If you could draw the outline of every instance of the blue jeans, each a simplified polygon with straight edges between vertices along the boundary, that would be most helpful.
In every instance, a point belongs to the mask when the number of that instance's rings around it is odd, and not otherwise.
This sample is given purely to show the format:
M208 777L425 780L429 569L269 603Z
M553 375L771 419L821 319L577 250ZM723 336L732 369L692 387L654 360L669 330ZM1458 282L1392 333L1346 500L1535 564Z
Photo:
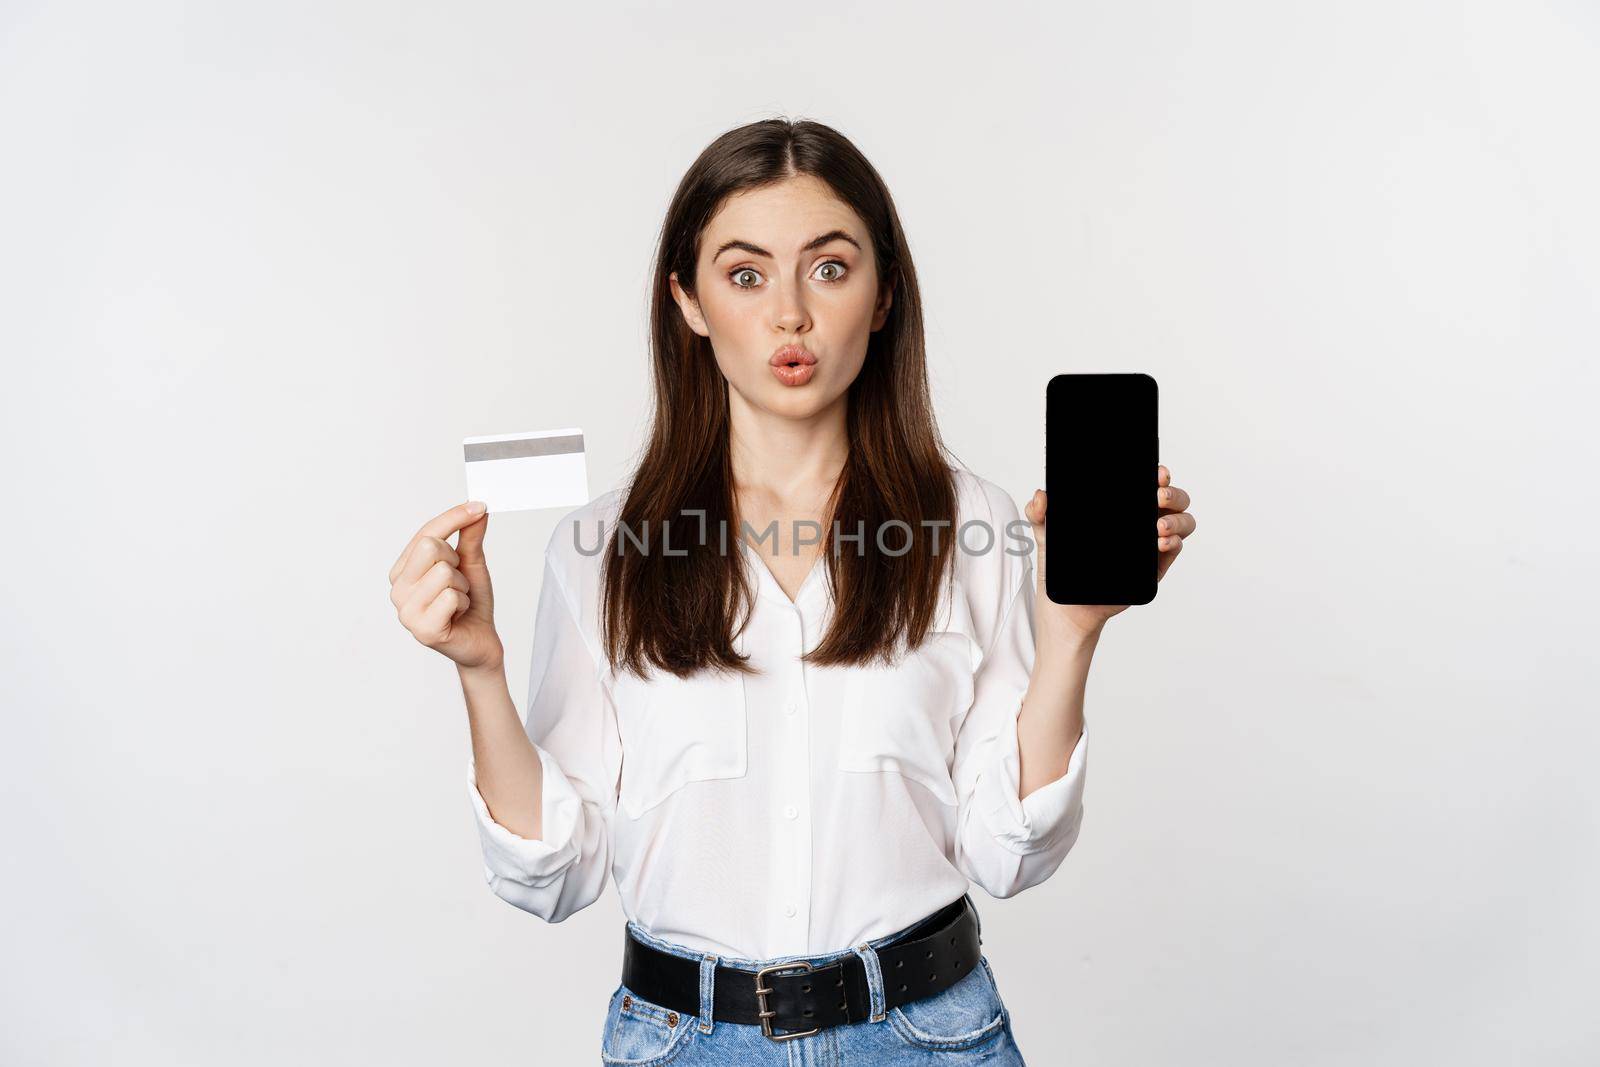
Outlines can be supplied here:
M654 937L630 920L626 925L630 935L661 950L700 962L701 1002L698 1014L681 1013L645 1000L622 984L611 995L602 1037L601 1063L634 1067L698 1067L702 1065L841 1067L904 1067L984 1063L988 1067L1025 1067L989 961L980 955L980 965L943 992L878 1013L880 1017L827 1028L813 1034L778 1042L766 1036L759 1025L713 1020L713 970L720 963L755 971L766 966L806 960L820 966L854 953L864 961L873 1006L884 1004L883 981L875 950L899 939L910 927L853 948L816 956L793 956L764 960L718 957Z

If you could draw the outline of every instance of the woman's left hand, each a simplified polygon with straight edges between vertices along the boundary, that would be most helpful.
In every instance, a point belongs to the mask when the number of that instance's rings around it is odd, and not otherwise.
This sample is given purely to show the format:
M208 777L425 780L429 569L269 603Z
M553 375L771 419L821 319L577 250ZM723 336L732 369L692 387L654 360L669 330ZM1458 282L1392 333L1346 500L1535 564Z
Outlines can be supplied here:
M1130 605L1090 605L1058 604L1047 598L1045 582L1045 522L1047 495L1042 489L1036 491L1024 512L1031 525L1038 553L1036 564L1037 593L1035 607L1036 629L1048 631L1062 630L1079 635L1097 634L1109 618L1125 610ZM1187 511L1191 501L1188 493L1170 484L1170 471L1163 465L1157 465L1158 538L1157 581L1163 577L1181 551L1185 537L1196 529L1196 520Z

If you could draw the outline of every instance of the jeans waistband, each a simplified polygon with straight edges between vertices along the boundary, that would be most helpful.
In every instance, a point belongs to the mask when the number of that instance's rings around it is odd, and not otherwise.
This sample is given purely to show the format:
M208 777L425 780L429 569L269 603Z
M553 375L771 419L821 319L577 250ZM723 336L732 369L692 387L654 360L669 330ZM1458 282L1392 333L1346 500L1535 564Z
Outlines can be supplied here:
M856 951L853 946L833 951L814 954L798 954L761 960L719 955L716 960L720 965L755 971L765 967L804 960L820 966L850 955ZM962 906L970 907L976 917L977 911L968 893L928 915L894 932L865 942L875 949L894 943L926 926L936 926ZM701 951L652 935L631 918L625 925L629 936L662 951L697 961L706 954ZM981 918L978 927L981 934Z

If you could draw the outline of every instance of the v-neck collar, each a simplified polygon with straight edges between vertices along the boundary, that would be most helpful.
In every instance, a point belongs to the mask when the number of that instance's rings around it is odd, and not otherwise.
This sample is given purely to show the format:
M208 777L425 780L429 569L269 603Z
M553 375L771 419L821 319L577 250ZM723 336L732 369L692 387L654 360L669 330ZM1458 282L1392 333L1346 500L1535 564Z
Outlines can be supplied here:
M758 594L765 596L788 608L798 608L809 601L819 588L825 587L826 563L823 555L819 553L792 600L781 586L760 552L741 537L736 540L756 574Z

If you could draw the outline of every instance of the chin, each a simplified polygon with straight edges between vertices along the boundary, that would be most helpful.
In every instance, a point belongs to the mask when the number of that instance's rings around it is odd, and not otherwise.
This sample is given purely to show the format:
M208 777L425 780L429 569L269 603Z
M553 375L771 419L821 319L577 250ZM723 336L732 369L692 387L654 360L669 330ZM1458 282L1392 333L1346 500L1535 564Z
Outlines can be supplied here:
M795 419L810 418L825 409L836 399L808 387L792 388L778 384L762 396L761 407L775 415Z

